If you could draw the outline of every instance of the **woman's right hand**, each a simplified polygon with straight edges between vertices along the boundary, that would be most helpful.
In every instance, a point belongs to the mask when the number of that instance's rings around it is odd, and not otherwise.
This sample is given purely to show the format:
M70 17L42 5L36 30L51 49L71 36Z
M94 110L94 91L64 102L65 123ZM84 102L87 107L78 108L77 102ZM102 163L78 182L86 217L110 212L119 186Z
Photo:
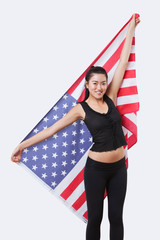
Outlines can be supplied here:
M11 156L11 160L14 162L19 162L21 159L21 157L23 149L21 148L21 144L19 144L14 150Z

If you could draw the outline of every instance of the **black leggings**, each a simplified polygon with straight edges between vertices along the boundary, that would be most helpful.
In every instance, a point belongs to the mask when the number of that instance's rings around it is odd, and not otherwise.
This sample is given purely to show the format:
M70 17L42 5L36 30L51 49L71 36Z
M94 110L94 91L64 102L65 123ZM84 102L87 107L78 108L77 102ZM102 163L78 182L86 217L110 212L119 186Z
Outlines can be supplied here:
M86 240L100 240L100 227L102 219L103 213L103 203L104 199L105 187L107 191L108 205L108 217L110 225L110 240L123 240L124 234L123 219L122 214L123 216L123 206L126 192L127 182L127 169L125 161L125 157L115 162L111 163L100 162L92 159L88 156L85 167L84 172L84 180L88 212L88 219L86 231Z

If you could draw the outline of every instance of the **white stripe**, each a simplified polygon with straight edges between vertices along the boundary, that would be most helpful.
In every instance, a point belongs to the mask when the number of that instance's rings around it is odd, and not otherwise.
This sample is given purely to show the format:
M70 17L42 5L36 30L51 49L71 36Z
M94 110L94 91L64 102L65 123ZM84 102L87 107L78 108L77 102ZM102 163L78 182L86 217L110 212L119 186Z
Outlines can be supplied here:
M137 86L136 79L137 78L126 78L128 79L123 79L122 83L121 88L125 87L136 86Z
M117 106L125 104L127 104L139 102L138 99L138 94L133 95L121 96L117 97Z
M135 113L129 113L125 114L125 116L126 117L136 125L137 125L137 117Z
M128 138L132 136L134 134L128 130Z
M127 70L135 70L135 62L133 61L129 62L128 63L126 69Z
M130 53L135 53L135 45L133 45L132 44Z

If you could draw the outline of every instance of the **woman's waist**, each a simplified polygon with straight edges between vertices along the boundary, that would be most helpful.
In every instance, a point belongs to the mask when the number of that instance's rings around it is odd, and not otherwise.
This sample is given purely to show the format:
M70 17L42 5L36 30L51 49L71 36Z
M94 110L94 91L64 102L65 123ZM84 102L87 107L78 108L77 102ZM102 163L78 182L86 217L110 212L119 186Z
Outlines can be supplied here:
M91 158L92 158L97 161L106 162L114 162L119 160L125 156L125 154L124 147L122 146L114 150L112 150L100 152L89 150L88 156Z

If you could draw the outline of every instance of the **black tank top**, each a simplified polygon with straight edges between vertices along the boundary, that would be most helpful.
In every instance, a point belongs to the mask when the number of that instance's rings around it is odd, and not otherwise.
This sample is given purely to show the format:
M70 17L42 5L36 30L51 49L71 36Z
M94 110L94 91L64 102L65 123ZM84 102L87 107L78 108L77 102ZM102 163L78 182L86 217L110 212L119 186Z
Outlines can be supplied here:
M114 103L111 98L106 95L105 98L105 102L107 103L108 107L108 112L106 113L100 113L92 109L85 101L79 102L83 108L85 112L85 117L84 121L93 138L93 140L94 144L92 146L90 150L98 152L108 151L117 149L119 147L127 144L122 128L122 124L121 117Z

